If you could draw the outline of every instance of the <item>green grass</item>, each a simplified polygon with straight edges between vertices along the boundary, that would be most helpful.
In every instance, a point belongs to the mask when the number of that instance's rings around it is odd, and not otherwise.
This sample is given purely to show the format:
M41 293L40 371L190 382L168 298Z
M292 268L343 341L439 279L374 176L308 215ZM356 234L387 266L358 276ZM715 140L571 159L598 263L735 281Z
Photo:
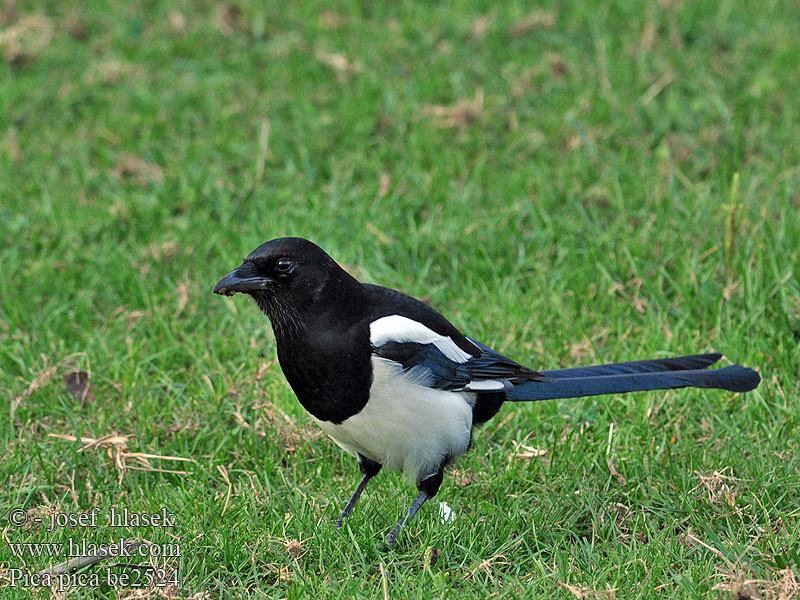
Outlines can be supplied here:
M138 535L158 543L181 543L181 557L151 561L180 571L181 589L150 590L155 597L256 598L383 598L383 569L391 598L592 597L729 597L737 580L760 580L748 592L764 599L800 572L797 542L800 531L800 351L800 109L800 21L791 2L572 2L532 8L521 2L390 3L356 2L213 2L65 3L32 0L0 14L0 370L0 515L16 507L44 516L53 505L67 514L101 507L98 530L19 528L1 520L0 585L7 585L11 567L34 571L61 560L12 556L9 542L109 541ZM210 287L260 242L285 234L311 237L360 278L422 296L473 336L526 364L541 368L712 351L761 370L765 382L750 395L694 390L508 406L477 435L472 451L449 473L439 494L458 514L454 524L441 523L434 503L424 508L391 553L380 552L380 542L416 493L395 474L381 473L341 532L331 526L358 477L357 464L318 434L281 375L268 323L249 301L212 296ZM188 475L118 469L112 453L50 435L99 438L112 433L127 436L127 451L190 458L196 462L149 459L154 468L190 471ZM104 524L111 506L141 513L169 507L177 526L113 530ZM63 374L90 371L93 396L83 399L66 391ZM69 598L134 598L136 589L73 589ZM548 451L544 457L523 458L521 444ZM29 589L3 589L2 598L28 598ZM106 574L108 562L86 572Z

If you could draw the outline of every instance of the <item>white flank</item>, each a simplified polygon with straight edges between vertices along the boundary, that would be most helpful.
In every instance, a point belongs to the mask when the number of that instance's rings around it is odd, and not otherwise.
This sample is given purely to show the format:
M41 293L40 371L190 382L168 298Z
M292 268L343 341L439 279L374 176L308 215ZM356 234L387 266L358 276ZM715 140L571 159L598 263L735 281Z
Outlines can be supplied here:
M315 419L320 426L342 448L354 455L359 453L391 470L401 470L409 483L416 483L435 473L446 457L454 458L465 452L469 445L474 394L433 389L420 384L403 372L400 366L392 361L378 357L372 357L373 380L368 403L359 413L338 424Z
M412 319L398 315L393 315L380 318L370 324L370 341L373 346L379 347L389 342L411 342L423 344L433 344L449 359L458 363L463 363L469 360L472 356L458 347L450 337L438 334L424 325Z

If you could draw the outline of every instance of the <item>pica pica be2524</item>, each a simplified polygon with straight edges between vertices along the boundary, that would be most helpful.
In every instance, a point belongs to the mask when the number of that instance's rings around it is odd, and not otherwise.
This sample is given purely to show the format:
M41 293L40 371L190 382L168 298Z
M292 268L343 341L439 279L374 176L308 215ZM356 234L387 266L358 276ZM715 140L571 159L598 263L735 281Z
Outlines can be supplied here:
M492 418L506 401L530 401L688 387L721 389L746 393L761 382L757 371L737 365L705 371L722 357L718 353L535 372L463 334L436 310L396 290L356 281L316 244L301 238L280 238L262 244L245 258L243 264L220 280L212 290L220 295L249 294L272 323L280 365L296 396L315 421L336 443L358 459L362 477L336 523L336 527L350 514L369 480L384 467L402 472L409 483L415 483L419 493L398 525L385 538L393 546L402 527L440 487L445 467L469 448L473 427Z

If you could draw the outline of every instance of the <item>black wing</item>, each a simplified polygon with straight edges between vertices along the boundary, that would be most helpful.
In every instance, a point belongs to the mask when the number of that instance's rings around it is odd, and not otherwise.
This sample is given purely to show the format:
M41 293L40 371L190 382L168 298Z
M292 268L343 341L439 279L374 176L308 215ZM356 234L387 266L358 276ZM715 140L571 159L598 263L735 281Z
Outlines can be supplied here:
M387 317L401 317L406 320L398 320L397 331L382 332L380 342L373 344L373 355L399 363L404 371L415 375L418 381L432 388L456 391L497 392L509 390L517 383L544 380L544 376L523 366L483 345L466 337L442 315L421 301L389 288L366 284L366 288L372 297L373 311L371 318L373 324ZM431 341L434 336L442 336L439 340Z
M414 375L420 381L433 388L454 391L496 392L510 390L513 386L526 381L543 381L545 377L482 345L480 355L471 357L465 362L455 362L443 354L436 345L411 342L389 342L372 350L375 355L398 363L404 371Z

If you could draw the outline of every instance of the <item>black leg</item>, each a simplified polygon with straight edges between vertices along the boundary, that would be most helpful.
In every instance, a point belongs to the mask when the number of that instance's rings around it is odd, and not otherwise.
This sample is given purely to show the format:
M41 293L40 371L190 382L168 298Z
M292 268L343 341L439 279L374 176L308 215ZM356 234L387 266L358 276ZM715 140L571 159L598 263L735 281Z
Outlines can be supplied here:
M382 465L359 454L358 458L360 469L362 473L362 477L355 490L343 510L340 516L335 523L335 528L340 528L344 519L352 513L353 509L370 479L376 475L380 470Z
M356 489L342 511L340 516L334 524L336 528L342 528L343 520L349 516L367 484L372 476L364 473Z
M386 537L386 543L391 547L395 546L402 527L416 514L419 509L428 499L433 497L438 491L443 479L443 472L444 466L437 473L417 483L419 493L412 503L407 513L398 524Z

